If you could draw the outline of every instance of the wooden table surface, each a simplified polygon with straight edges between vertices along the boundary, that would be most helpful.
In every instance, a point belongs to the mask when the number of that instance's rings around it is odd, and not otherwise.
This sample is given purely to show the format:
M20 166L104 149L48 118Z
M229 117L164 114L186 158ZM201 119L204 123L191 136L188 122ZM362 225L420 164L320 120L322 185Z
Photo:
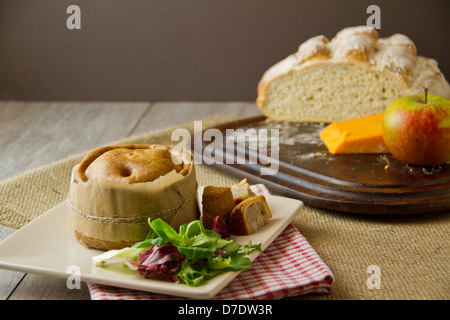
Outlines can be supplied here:
M254 102L136 102L132 103L124 102L32 102L2 101L0 105L0 142L2 170L0 170L0 181L37 167L86 151L119 139L203 119L210 116L224 114L232 114L243 118L261 115ZM66 279L23 273L0 269L0 300L82 300L91 299L86 283L82 283L81 289L67 289ZM16 230L0 225L0 241Z

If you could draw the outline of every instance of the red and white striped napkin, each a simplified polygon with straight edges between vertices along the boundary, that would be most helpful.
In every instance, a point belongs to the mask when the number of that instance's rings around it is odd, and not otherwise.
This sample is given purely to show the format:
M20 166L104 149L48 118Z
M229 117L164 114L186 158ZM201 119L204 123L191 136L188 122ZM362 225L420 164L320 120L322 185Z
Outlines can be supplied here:
M218 300L231 299L237 300L250 299L277 299L313 293L320 293L331 294L333 290L334 276L329 268L293 224L289 224L285 230L276 238L268 248L253 261L252 268L243 271L226 287L213 298ZM92 300L151 300L174 299L178 300L181 298L165 295L106 286L92 283L88 284ZM258 194L269 194L264 185L252 185L253 191Z

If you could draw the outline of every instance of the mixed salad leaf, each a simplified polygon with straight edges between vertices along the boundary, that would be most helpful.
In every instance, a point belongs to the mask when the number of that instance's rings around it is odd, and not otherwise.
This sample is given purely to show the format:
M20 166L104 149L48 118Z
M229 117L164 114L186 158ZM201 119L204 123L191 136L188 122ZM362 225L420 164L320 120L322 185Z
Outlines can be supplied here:
M228 271L238 271L252 267L248 255L255 250L261 251L261 244L252 244L250 240L246 245L239 244L228 238L230 234L225 223L217 216L210 229L205 228L201 221L197 220L181 225L178 232L161 219L149 220L150 230L145 240L137 243L130 247L119 250L111 250L93 258L93 263L97 266L104 266L105 264L123 262L129 269L136 270L146 277L153 273L161 274L173 281L183 283L192 286L197 286L209 279Z

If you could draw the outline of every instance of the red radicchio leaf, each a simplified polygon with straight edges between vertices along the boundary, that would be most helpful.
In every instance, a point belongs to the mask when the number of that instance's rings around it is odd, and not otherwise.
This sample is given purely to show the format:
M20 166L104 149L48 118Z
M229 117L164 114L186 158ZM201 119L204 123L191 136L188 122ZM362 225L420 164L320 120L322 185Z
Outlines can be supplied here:
M231 235L230 230L227 224L218 216L216 216L213 220L211 226L211 230L221 235L222 238L227 238Z
M184 256L178 250L176 246L169 244L161 246L153 245L144 252L140 253L136 261L129 259L126 260L127 265L132 269L140 272L144 277L148 277L153 272L164 275L174 282L177 281L176 274L178 273L180 264L184 260Z

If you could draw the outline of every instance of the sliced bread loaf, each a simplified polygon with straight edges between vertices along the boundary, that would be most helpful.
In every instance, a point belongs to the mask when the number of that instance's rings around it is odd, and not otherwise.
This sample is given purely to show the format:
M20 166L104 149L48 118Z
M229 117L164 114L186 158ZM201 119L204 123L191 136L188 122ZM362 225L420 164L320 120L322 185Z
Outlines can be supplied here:
M316 36L300 45L298 51L268 69L264 74L258 86L257 105L269 119L299 122L336 122L383 112L390 103L401 96L422 93L425 86L429 89L428 93L450 98L450 87L435 60L417 55L414 43L405 35L395 34L387 38L379 38L376 30L363 26L342 29L330 42L325 36Z

